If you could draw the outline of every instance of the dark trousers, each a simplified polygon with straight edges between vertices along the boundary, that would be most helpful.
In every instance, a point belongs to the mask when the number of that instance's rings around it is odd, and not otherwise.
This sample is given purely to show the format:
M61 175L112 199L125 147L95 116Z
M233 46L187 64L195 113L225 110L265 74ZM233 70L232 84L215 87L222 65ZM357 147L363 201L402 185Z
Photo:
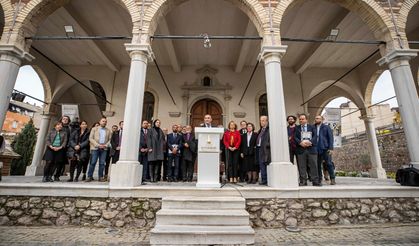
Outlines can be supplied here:
M295 158L297 161L297 166L298 164L298 159L297 155L296 150L292 150L290 146L290 152L289 150L290 154L290 162L294 164L295 164Z
M109 172L109 168L111 161L110 149L108 149L107 152L107 154L105 162L106 163L105 166L105 171L104 169L105 176L107 176Z
M55 171L57 170L57 166L63 166L65 165L59 162L50 161L46 161L46 163L44 169L44 177L51 177L53 176Z
M163 173L163 178L162 176L163 181L166 181L168 176L168 158L166 152L164 155L163 165L162 163Z
M232 151L228 149L226 149L226 156L228 169L227 172L227 178L238 178L239 176L239 169L238 171L239 163L239 152L238 150Z
M171 179L177 179L179 175L179 162L180 156L178 155L169 154L168 157L168 177Z
M334 166L333 166L331 157L327 151L324 151L320 154L318 154L317 165L318 163L318 172L319 180L321 181L323 178L323 174L322 170L323 160L328 172L330 177L330 179L335 179L335 177Z
M257 147L256 150L256 159L258 162L260 170L261 178L261 183L263 184L267 184L267 163L263 161L263 157L260 154L260 147Z
M309 153L309 151L305 150L304 151L304 152L300 154L297 155L298 161L299 179L301 184L306 184L307 182L307 169L309 169L311 179L313 183L319 183L318 173L317 168L317 154L315 153Z
M193 177L194 167L194 161L191 161L183 159L182 165L183 175L183 180L186 181L192 181Z
M91 158L86 158L85 160L81 161L82 167L82 171L84 175L85 173L86 175L88 166L89 162L89 159Z
M162 161L150 161L149 160L148 165L149 174L151 182L157 182L158 168L159 164L160 166Z
M67 160L63 162L55 162L55 163L53 167L53 173L55 173L54 177L57 178L58 178L64 174L65 166L65 165L67 161Z
M119 161L120 151L119 150L115 150L115 151L112 157L112 163L115 163Z
M149 165L148 158L147 154L143 155L140 152L139 157L139 161L141 164L143 168L142 179L144 181L150 180L149 169Z
M74 177L74 172L77 170L75 178L78 179L82 171L85 173L86 173L88 163L88 159L86 160L71 160L70 165L70 179L73 179Z

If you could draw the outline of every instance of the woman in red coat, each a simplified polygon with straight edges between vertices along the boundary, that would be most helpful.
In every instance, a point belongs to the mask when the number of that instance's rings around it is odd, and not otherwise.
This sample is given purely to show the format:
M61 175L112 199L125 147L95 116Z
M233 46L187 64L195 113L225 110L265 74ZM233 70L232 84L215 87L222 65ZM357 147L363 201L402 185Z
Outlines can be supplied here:
M238 173L238 167L240 151L241 137L236 124L234 121L230 121L228 125L228 130L224 133L223 140L226 149L225 153L226 153L227 174L228 180L229 178L230 183L236 183L239 176Z

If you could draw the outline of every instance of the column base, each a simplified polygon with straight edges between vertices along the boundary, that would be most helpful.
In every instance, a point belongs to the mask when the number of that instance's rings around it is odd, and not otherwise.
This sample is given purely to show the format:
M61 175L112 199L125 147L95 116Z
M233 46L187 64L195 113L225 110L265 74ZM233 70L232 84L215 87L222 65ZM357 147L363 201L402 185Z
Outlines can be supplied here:
M137 161L119 161L115 164L111 164L110 179L109 186L112 188L128 188L135 187L141 185L142 179L142 165Z
M42 176L43 174L43 166L39 165L38 166L32 165L30 165L26 167L25 176Z
M268 185L269 187L278 188L297 188L298 186L298 170L296 165L294 165L290 162L273 162L268 165L267 169L268 177Z
M369 172L371 177L374 178L383 179L387 179L387 177L385 169L381 168L372 168Z

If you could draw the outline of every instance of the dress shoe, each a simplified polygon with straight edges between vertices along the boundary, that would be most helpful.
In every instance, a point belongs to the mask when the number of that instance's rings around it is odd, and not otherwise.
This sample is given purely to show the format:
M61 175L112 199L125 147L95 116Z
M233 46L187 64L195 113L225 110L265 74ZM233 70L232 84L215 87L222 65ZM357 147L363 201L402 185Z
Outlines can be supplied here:
M313 185L314 186L322 186L322 183L318 183L314 182Z
M106 182L107 181L104 177L100 177L98 181L101 182Z
M92 177L88 177L85 181L85 182L89 182L93 181L93 178Z
M73 179L71 177L68 181L67 179L67 182L73 182Z
M42 180L42 182L49 182L48 177L44 176Z
M76 178L75 177L74 182L78 182L78 178Z
M83 174L82 179L82 181L85 181L86 179L86 174Z
M299 183L299 186L307 186L307 183L305 182L303 183Z
M267 183L268 182L262 182L258 183L261 185L265 185L266 187Z
M59 177L54 177L54 181L58 181L56 182L60 181Z
M336 183L335 179L331 179L331 183L329 184L333 185L336 185Z

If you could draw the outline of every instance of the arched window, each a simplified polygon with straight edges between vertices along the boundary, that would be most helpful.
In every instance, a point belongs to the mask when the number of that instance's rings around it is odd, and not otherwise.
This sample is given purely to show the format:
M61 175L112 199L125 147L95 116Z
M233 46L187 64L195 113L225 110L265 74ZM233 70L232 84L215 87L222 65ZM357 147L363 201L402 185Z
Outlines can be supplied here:
M212 81L210 77L206 76L205 76L202 81L204 87L210 87L212 83L211 83Z
M106 111L106 94L103 88L99 83L94 81L90 81L92 89L96 94L101 96L102 97L96 96L97 103L101 112Z
M259 117L264 115L267 116L268 116L268 106L267 99L267 95L266 93L261 96L260 95L259 102Z
M145 92L144 97L143 109L142 116L142 120L146 120L151 121L153 120L155 103L155 99L153 94L149 92Z

